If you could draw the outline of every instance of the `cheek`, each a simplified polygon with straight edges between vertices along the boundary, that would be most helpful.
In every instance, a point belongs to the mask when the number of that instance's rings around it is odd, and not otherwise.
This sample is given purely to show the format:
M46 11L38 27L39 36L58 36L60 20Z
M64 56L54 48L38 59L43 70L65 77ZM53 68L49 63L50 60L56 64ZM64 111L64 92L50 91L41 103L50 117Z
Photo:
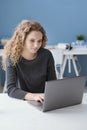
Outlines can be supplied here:
M42 45L42 43L38 43L38 47L41 47Z
M33 45L28 42L25 43L26 48L28 48L33 47L31 46Z

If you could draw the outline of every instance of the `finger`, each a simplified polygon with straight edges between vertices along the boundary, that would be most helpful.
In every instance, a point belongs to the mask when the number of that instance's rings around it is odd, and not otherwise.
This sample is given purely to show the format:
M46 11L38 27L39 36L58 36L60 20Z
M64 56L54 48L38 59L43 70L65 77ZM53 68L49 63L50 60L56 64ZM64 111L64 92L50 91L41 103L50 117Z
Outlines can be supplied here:
M38 100L40 103L43 103L43 100L39 95Z
M41 97L41 100L44 101L44 97Z
M40 96L40 100L42 104L44 100L44 97Z
M39 99L36 101L42 103L44 102L40 99Z

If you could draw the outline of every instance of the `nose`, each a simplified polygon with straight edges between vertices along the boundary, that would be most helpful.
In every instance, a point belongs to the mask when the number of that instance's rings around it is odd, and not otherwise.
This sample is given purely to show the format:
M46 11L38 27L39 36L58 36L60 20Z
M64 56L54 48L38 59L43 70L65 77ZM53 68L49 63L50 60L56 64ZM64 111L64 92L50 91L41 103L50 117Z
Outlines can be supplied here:
M34 47L38 47L38 42L35 42Z

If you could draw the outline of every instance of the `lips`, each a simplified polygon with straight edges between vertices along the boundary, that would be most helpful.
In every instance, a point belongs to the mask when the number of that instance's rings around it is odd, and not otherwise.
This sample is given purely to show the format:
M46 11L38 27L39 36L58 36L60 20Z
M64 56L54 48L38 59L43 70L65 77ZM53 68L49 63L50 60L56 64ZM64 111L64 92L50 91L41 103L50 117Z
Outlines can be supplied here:
M38 51L38 48L32 48L34 49L30 49L33 51Z

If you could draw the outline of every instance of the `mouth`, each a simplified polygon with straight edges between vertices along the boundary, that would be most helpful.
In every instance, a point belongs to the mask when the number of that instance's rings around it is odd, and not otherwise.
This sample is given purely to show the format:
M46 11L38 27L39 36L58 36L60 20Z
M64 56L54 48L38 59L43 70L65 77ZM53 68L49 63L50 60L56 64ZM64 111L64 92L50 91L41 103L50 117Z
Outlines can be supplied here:
M32 54L33 53L37 53L38 49L31 49Z
M32 48L33 51L38 51L39 48Z

